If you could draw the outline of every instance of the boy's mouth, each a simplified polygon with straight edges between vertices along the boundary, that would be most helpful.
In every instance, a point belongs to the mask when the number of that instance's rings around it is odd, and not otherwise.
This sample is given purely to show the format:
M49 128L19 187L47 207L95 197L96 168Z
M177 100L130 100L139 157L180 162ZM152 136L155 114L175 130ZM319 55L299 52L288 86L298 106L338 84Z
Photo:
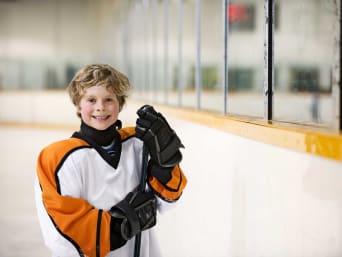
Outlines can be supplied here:
M102 116L93 116L91 117L99 121L104 121L108 119L109 119L110 115L106 115Z

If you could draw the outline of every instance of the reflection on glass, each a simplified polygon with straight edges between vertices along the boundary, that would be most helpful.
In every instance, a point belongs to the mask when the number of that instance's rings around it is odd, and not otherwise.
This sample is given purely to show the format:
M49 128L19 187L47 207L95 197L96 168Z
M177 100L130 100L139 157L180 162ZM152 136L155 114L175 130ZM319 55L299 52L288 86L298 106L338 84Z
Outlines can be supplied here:
M334 62L334 52L334 39L339 28L336 22L337 1L329 0L309 1L299 0L301 1L277 0L276 16L278 23L275 32L275 50L274 54L275 70L274 119L280 120L310 123L319 123L330 124L333 120L332 81Z
M191 18L186 16L187 12L184 1L176 0L178 1L168 1L170 6L169 13L169 61L170 59L169 66L170 64L169 71L170 88L169 95L169 103L172 105L181 106L184 102L184 91L186 71L186 52L188 49L186 46L186 33L193 29L187 25Z
M263 88L264 72L263 67L264 59L263 55L264 51L264 13L263 8L264 4L264 0L256 1L235 1L230 3L228 7L229 34L228 37L228 113L232 114L245 115L257 117L263 117Z
M217 1L203 0L202 3L201 28L201 72L202 76L201 81L202 86L201 97L201 108L207 110L212 110L222 112L224 107L223 102L223 59L224 45L222 13L222 1Z

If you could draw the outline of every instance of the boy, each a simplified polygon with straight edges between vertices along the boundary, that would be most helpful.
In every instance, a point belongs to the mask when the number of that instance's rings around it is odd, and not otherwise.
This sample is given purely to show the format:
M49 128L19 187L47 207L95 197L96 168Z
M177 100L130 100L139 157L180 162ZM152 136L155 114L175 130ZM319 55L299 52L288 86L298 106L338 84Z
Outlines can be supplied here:
M68 87L69 94L81 120L80 131L74 133L71 138L51 144L42 150L38 159L35 190L38 215L45 243L51 251L53 257L85 256L92 257L132 257L134 253L134 237L142 231L140 257L160 257L153 228L156 223L156 209L161 210L164 206L176 201L181 195L187 181L179 166L182 156L179 150L182 146L178 137L170 127L164 117L150 106L146 105L139 109L136 127L122 128L118 116L124 105L130 85L127 77L110 66L94 64L85 66L77 72ZM147 147L150 157L148 164L147 186L144 193L137 189L141 179L141 168L143 143Z

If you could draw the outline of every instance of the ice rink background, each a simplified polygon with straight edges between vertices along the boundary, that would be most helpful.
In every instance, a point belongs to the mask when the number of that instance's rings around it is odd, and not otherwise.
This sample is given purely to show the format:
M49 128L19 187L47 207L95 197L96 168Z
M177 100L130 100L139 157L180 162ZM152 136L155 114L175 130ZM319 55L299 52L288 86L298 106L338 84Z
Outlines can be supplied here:
M172 210L158 217L158 236L164 257L253 257L257 256L270 257L286 256L291 257L336 257L342 255L342 219L342 185L341 162L262 143L185 120L164 113L181 138L185 146L182 167L189 182L180 201ZM50 142L69 137L73 131L78 129L78 122L73 107L65 94L45 93L30 93L0 98L1 109L0 118L0 199L1 203L0 226L0 257L37 257L50 256L43 243L35 211L33 189L36 161L39 151ZM136 117L135 112L142 104L129 101L120 117L125 125L133 125Z
M79 121L75 114L75 110L64 93L38 95L29 93L7 97L2 96L2 111L0 117L0 148L0 161L2 165L0 173L0 195L1 199L0 232L0 257L37 257L50 256L43 242L35 210L33 186L37 156L43 147L53 142L70 136L73 131L77 130ZM183 158L182 167L189 181L188 185L181 199L174 208L162 215L158 215L158 234L161 247L165 257L179 256L180 257L223 256L227 255L227 243L229 230L221 228L229 226L228 211L229 201L224 201L229 194L229 173L223 173L215 167L224 166L225 161L223 149L214 148L217 140L210 142L207 127L182 120L164 113L167 117L171 126L177 131L186 147L183 152ZM125 126L134 125L136 117L135 111L143 104L130 101L121 113L120 118ZM212 226L213 217L211 211L203 210L203 202L206 202L206 208L215 209L219 203L219 211L215 215L215 220L220 221L218 226ZM14 101L18 103L23 115L16 117L11 115L11 105ZM212 129L208 131L219 140L227 133ZM216 153L207 159L208 153ZM210 179L216 181L210 186ZM217 159L214 166L212 158ZM220 247L215 246L219 243Z

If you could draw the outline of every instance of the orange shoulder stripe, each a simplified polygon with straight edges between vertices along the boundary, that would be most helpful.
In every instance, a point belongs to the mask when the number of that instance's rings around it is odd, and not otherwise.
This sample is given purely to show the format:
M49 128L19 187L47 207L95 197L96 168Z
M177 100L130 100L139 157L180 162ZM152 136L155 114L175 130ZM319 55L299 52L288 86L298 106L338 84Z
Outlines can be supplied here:
M119 130L118 131L120 135L122 141L123 140L124 140L130 137L135 135L135 127L126 127L124 128L123 128Z
M43 190L46 186L51 189L53 188L57 188L55 177L55 173L57 168L61 165L63 160L67 154L76 149L89 146L86 142L80 139L76 138L72 138L56 142L48 146L42 150L38 158L37 171L38 178ZM52 188L49 187L52 186Z

